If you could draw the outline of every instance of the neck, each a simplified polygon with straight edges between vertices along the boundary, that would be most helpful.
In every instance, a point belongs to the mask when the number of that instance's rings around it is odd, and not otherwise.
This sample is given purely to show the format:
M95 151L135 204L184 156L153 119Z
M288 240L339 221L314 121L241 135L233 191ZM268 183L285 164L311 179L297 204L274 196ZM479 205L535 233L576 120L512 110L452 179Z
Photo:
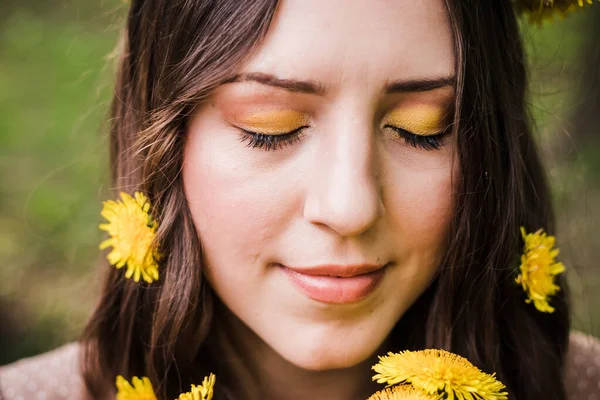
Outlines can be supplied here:
M216 322L220 351L222 355L221 361L225 361L232 379L237 383L239 393L236 398L247 400L269 399L288 400L303 400L310 398L337 400L365 399L382 387L370 379L374 373L370 368L378 361L375 355L357 365L342 369L319 371L306 370L295 365L284 359L227 309L221 305L222 309L216 313L220 316ZM383 346L378 352L383 351Z

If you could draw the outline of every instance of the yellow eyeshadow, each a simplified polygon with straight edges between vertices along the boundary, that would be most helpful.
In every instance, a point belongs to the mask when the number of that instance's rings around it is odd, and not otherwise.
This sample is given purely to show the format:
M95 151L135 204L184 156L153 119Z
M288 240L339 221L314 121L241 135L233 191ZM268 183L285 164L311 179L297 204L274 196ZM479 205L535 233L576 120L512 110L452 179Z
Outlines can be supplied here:
M257 113L241 117L237 122L243 128L255 132L266 134L283 134L292 131L308 124L309 120L310 120L308 115L296 111L286 110L280 110Z
M396 127L421 136L428 136L437 134L444 130L444 118L446 114L446 109L438 107L426 106L413 106L394 109L385 115L381 123L381 127L389 126Z

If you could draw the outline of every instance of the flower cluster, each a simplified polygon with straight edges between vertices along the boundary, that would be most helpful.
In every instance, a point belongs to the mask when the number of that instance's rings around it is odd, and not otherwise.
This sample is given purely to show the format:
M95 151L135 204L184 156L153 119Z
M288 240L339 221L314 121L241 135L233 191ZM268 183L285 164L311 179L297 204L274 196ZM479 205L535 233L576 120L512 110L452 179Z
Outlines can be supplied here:
M554 312L554 308L549 303L549 297L557 293L561 289L554 281L556 275L565 272L565 266L554 259L559 255L559 250L555 247L555 238L552 236L547 236L541 229L534 233L526 233L523 227L521 233L525 243L523 252L521 259L520 272L516 279L517 283L522 286L528 297L526 303L533 303L537 310L548 313Z
M515 4L516 8L518 11L529 15L530 22L540 24L546 20L552 20L557 15L563 18L570 12L583 8L588 5L593 4L594 0L517 0Z
M483 372L470 363L467 359L444 350L429 349L418 351L405 351L398 353L388 353L388 355L379 357L379 363L371 368L378 373L372 378L379 383L386 383L389 387L372 395L368 400L383 400L406 399L420 400L425 399L452 399L465 400L469 399L494 400L507 400L507 393L502 391L506 387L495 378L495 374L490 375Z
M133 376L131 384L123 376L118 376L116 380L116 385L117 389L116 400L158 400L150 381L147 377L138 378ZM182 393L177 400L211 400L213 396L213 389L217 378L211 373L209 377L205 377L201 385L191 385L191 392Z

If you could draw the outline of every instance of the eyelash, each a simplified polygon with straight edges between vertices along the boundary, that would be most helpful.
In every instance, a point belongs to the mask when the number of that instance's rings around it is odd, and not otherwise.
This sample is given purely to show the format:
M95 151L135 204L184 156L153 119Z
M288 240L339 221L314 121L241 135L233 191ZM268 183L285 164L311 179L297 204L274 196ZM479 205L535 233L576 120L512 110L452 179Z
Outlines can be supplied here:
M413 147L422 149L427 150L439 150L443 145L443 140L444 136L448 133L443 131L439 133L425 136L421 135L417 135L403 129L389 125L386 125L385 128L390 128L395 132L409 145Z
M266 151L274 151L299 142L302 138L302 131L309 127L307 126L303 126L286 133L275 135L264 134L241 129L242 133L240 140L242 142L246 142L247 147L263 149Z
M302 132L309 126L303 126L291 131L283 134L275 135L264 134L241 129L242 135L239 140L246 143L248 147L262 149L266 151L274 151L299 142L302 138ZM395 127L387 124L384 128L390 128L395 132L404 140L407 145L424 150L439 150L443 145L443 138L448 132L441 132L437 134L425 136L417 135L400 128Z

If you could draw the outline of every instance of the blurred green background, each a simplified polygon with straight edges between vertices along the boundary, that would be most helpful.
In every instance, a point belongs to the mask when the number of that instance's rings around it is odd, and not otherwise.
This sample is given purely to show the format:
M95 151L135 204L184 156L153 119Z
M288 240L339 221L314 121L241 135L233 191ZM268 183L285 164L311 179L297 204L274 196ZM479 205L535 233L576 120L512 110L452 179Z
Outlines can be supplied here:
M81 0L22 1L3 0L0 6L0 364L44 351L76 338L80 332L99 292L98 248L102 235L97 228L102 200L107 198L108 175L106 122L114 72L112 54L126 11L126 4L120 0L87 1ZM553 187L559 224L558 239L562 252L562 260L569 268L568 276L574 303L574 327L600 336L600 269L596 262L600 257L600 241L594 228L600 226L600 146L596 132L600 119L598 66L600 49L592 39L600 37L600 6L540 28L523 23L524 35L531 66L531 109L537 123L536 129Z

